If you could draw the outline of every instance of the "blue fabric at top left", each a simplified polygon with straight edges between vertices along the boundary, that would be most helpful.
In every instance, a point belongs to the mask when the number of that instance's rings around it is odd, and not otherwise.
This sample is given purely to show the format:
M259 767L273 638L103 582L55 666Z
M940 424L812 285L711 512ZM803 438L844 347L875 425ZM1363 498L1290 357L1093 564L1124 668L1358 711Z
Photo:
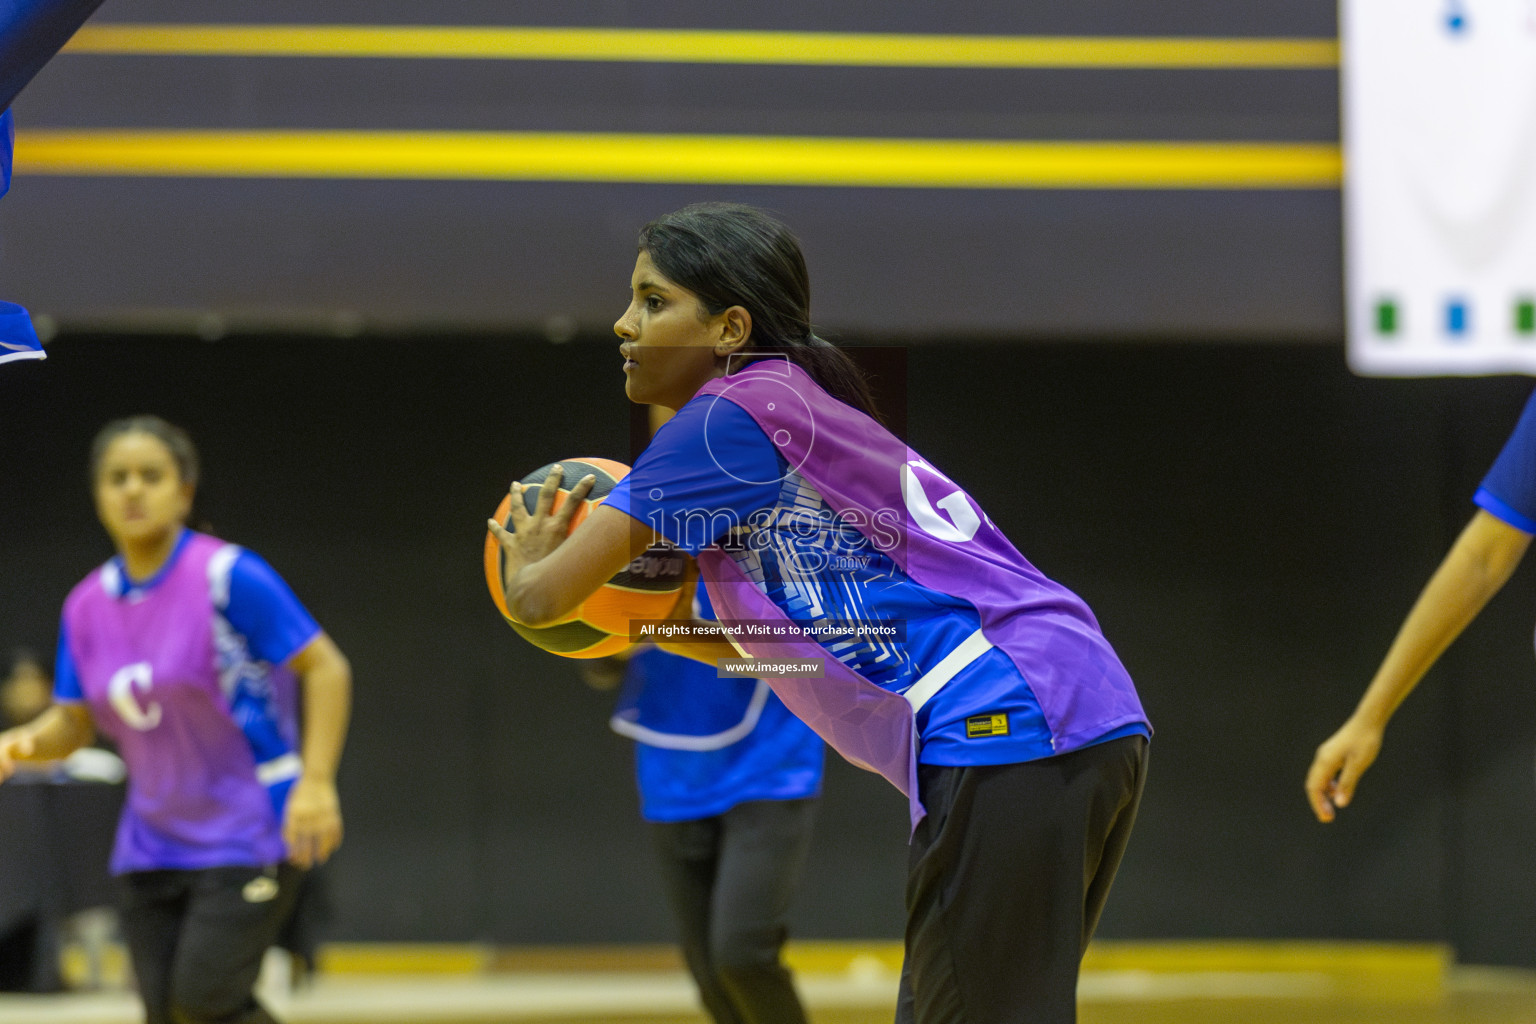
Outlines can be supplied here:
M0 109L11 107L14 99L100 5L103 0L0 0Z
M15 360L44 358L40 340L25 309L13 303L0 301L0 363ZM12 168L13 121L10 109L0 112L0 197L9 189Z

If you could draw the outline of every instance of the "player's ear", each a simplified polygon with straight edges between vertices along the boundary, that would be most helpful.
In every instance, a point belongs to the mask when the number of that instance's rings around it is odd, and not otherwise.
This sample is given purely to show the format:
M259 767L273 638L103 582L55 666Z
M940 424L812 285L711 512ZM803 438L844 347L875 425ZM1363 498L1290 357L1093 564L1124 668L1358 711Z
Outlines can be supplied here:
M727 308L720 316L720 335L715 346L716 355L726 356L738 351L745 346L751 335L752 323L750 311L741 306L737 305Z

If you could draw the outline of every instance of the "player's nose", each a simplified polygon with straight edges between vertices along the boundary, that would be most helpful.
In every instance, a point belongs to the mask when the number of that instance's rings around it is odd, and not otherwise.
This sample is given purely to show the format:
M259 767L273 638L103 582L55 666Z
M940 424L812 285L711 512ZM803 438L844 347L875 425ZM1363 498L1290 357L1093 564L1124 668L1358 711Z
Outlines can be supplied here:
M621 338L627 341L633 341L637 336L636 318L631 310L627 310L614 324L614 332Z

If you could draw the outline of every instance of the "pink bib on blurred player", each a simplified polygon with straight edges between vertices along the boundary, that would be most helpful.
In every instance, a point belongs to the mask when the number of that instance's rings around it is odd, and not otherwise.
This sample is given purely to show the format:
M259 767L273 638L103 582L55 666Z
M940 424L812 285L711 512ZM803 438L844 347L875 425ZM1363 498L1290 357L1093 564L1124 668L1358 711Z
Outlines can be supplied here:
M197 869L222 866L266 866L286 856L277 816L247 738L230 714L233 673L221 673L217 633L229 630L215 606L211 581L239 549L206 535L186 531L166 567L144 587L129 585L115 561L100 567L72 590L64 606L64 629L86 702L99 729L114 740L129 770L129 786L111 865L113 873L161 869Z

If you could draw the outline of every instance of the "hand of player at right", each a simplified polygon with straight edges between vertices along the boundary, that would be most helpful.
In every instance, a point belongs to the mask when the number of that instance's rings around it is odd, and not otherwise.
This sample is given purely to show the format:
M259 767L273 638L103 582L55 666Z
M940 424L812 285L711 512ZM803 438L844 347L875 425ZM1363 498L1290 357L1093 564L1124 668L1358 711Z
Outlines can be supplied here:
M9 778L16 772L16 761L28 758L35 752L35 738L27 727L23 726L0 733L0 783Z
M1333 821L1338 810L1348 805L1352 798L1359 779L1375 760L1382 745L1383 728L1351 719L1319 747L1305 781L1307 798L1318 820L1325 823Z

